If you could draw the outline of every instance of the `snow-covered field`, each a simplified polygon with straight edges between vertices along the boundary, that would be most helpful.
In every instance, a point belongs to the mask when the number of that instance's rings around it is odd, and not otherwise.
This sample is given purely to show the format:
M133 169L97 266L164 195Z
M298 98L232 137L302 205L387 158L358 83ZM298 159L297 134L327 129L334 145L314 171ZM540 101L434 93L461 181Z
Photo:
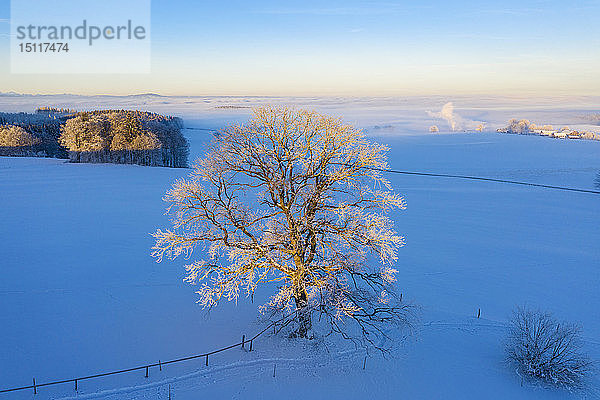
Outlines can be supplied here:
M582 395L526 385L503 362L503 339L511 309L524 304L554 312L559 318L582 323L588 354L600 361L600 199L598 195L501 184L415 176L389 175L395 189L406 197L408 209L393 216L407 243L400 253L398 290L420 307L420 323L415 333L390 360L371 355L363 370L364 354L345 345L295 343L275 336L258 339L251 353L236 349L212 357L208 368L201 359L150 371L146 379L143 371L80 382L77 396L71 384L40 389L35 398L167 399L170 384L173 399L234 398L298 398L515 399L578 398ZM256 297L254 303L224 304L207 315L195 303L194 288L182 282L182 261L157 263L149 256L152 239L149 233L167 224L161 197L174 179L186 175L188 170L120 165L69 164L57 159L0 158L0 389L31 384L34 375L38 383L81 376L200 353L234 343L263 329L255 311L268 292ZM437 111L449 99L383 100L216 98L171 99L152 96L108 99L64 97L46 98L0 96L0 111L30 111L38 105L85 107L132 107L184 116L188 128L214 128L246 118L249 109L216 109L215 105L285 102L313 105L321 111L336 114L367 128L374 139L390 145L390 166L401 170L475 175L591 189L600 170L600 142L552 139L491 133L439 135L422 134L431 123L425 111ZM487 100L480 103L471 99L453 100L462 118L500 125L513 116L560 124L575 123L580 115L593 111L593 97L528 104L523 100ZM186 129L195 157L211 136L204 130ZM0 395L0 399L33 399L31 391ZM600 397L600 380L594 375L587 396Z

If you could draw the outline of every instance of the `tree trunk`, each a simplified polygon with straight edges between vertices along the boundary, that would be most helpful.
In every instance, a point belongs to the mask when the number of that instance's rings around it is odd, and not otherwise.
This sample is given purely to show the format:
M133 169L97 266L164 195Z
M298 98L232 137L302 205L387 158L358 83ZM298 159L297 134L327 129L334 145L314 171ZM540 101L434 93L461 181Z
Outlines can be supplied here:
M298 329L294 332L293 337L308 338L308 333L312 327L311 313L308 307L308 302L306 290L303 288L298 290L295 299L297 315L296 318L299 324Z

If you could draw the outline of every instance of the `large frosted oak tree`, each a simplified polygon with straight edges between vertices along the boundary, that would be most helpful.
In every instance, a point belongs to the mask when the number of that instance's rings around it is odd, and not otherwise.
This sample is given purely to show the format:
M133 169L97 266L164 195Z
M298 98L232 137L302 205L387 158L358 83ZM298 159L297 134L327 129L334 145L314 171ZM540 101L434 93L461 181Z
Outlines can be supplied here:
M176 181L164 198L170 205L173 227L153 233L156 240L152 255L160 261L164 257L191 256L194 249L200 245L200 258L187 266L187 281L198 285L199 304L210 308L223 299L236 300L241 296L252 296L259 285L272 283L276 291L262 309L285 313L293 336L310 337L316 316L329 330L365 344L381 348L390 326L407 323L408 308L395 294L397 250L404 244L404 239L394 231L392 220L386 215L391 209L405 209L404 199L394 192L382 172L386 167L386 147L366 140L362 131L335 119L309 111L266 107L256 109L249 123L223 129L215 138L204 157L199 160L188 178Z

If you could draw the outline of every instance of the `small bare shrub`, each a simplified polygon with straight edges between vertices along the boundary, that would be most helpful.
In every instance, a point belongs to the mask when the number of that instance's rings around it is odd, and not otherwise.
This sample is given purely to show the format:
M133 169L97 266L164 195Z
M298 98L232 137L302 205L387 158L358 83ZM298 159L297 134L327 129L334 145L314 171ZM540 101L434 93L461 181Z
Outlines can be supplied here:
M582 351L581 328L575 324L557 321L551 314L524 308L519 308L514 311L510 324L510 330L506 348L508 360L516 364L519 372L528 377L569 389L581 388L584 380L591 369L591 361Z

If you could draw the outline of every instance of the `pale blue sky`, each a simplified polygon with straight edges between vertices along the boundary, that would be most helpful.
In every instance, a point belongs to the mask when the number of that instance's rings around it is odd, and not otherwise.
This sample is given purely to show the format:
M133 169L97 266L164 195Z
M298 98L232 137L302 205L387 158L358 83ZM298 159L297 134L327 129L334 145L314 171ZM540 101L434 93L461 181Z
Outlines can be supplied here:
M9 52L9 27L10 1L0 0L0 90L33 93L123 94L150 92L171 95L366 95L461 94L600 94L600 1L449 1L437 0L384 2L347 0L339 1L234 1L152 0L152 73L123 75L10 75Z

